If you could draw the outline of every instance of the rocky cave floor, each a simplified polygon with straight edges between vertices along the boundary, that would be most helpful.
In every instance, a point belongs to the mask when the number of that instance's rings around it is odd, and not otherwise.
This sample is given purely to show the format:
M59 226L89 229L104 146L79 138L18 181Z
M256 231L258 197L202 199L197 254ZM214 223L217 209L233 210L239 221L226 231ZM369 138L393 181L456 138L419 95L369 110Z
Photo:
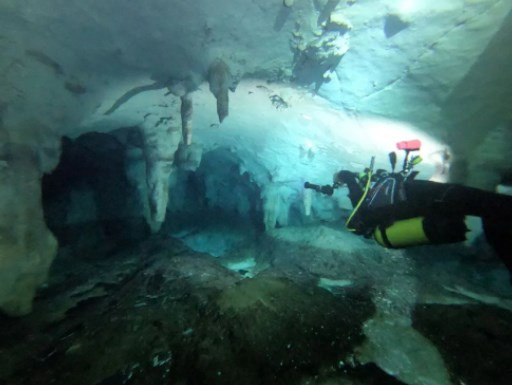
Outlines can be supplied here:
M278 229L274 235L265 235L237 247L222 257L192 251L183 241L156 235L139 244L118 250L110 248L107 255L101 255L101 248L78 257L63 246L54 264L48 284L38 293L32 314L21 319L0 318L0 384L73 384L80 385L165 384L399 384L403 383L374 364L362 360L359 350L365 338L364 323L378 312L407 312L414 329L430 340L442 356L452 384L512 384L512 300L507 299L510 289L498 286L495 271L476 274L474 267L467 267L458 259L434 263L434 259L426 257L420 263L397 251L370 255L353 252L344 253L314 246L314 239L330 237L341 232L321 226L298 229ZM309 235L302 244L289 241L297 233ZM460 273L448 283L447 278L454 270ZM437 383L410 379L408 383ZM413 351L404 353L406 357L415 355Z

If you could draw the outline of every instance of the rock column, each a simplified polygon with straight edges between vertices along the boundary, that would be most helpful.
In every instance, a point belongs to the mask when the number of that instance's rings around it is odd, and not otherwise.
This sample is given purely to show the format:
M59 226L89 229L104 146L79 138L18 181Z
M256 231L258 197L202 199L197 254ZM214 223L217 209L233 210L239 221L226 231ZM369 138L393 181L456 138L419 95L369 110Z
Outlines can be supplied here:
M41 197L41 180L43 173L51 171L57 164L59 157L59 142L57 136L51 134L50 130L35 123L30 123L23 127L18 127L10 132L0 126L0 310L11 316L25 315L31 311L33 299L37 288L46 281L49 269L57 251L57 241L47 227L44 218Z
M144 146L144 155L146 166L146 183L149 206L149 214L148 223L154 232L159 230L165 218L169 195L169 178L171 173L174 160L174 156L181 140L181 127L165 123L160 125L155 124L150 127L146 126L143 128Z

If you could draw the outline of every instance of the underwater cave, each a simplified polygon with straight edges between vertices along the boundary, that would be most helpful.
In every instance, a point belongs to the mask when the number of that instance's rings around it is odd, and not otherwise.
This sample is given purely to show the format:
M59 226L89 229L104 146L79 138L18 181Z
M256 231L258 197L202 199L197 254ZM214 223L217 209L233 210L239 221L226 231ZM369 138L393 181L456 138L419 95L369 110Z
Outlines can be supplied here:
M215 1L149 0L132 5L122 1L5 0L0 9L0 384L145 385L149 384L406 385L511 384L512 353L512 77L511 66L512 4L498 0L431 2L420 0L267 0Z
M126 158L127 145L111 134L95 133L86 133L73 140L64 136L62 141L61 154L58 166L49 174L44 175L42 181L42 201L45 218L48 227L56 237L61 248L68 247L75 249L69 254L81 256L87 255L93 258L103 258L108 249L114 250L142 241L149 236L150 232L143 215L143 205L137 195L136 187L131 185L127 177Z

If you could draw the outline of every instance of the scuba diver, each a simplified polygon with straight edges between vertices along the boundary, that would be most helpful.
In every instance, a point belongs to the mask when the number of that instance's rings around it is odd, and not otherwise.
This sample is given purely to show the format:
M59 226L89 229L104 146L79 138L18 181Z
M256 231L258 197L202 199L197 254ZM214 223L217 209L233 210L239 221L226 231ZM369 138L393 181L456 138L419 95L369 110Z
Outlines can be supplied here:
M441 183L424 180L415 180L418 172L412 169L423 159L418 155L408 158L412 152L419 151L422 143L418 140L397 142L397 149L406 151L401 172L395 172L397 157L395 152L390 153L391 172L380 169L373 173L374 157L364 173L359 174L344 170L337 172L333 178L333 185L317 185L307 182L303 187L331 196L336 188L347 185L349 192L349 198L354 209L346 222L346 227L357 234L373 239L382 246L390 248L400 248L424 244L440 244L460 242L464 241L468 230L465 224L465 216L481 216L486 239L512 274L512 196L505 195L451 183Z

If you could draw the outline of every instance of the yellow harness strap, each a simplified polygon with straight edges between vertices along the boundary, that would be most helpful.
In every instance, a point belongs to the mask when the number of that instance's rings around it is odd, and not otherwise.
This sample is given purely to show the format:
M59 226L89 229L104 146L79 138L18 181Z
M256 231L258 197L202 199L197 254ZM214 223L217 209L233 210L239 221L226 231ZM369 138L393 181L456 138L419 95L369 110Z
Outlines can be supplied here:
M359 201L356 206L347 220L345 224L346 228L350 231L355 231L356 229L350 227L350 223L358 210L365 199L369 190L371 183L371 179L373 172L374 161L375 157L372 157L369 169L367 173L367 180L365 188L363 193Z

